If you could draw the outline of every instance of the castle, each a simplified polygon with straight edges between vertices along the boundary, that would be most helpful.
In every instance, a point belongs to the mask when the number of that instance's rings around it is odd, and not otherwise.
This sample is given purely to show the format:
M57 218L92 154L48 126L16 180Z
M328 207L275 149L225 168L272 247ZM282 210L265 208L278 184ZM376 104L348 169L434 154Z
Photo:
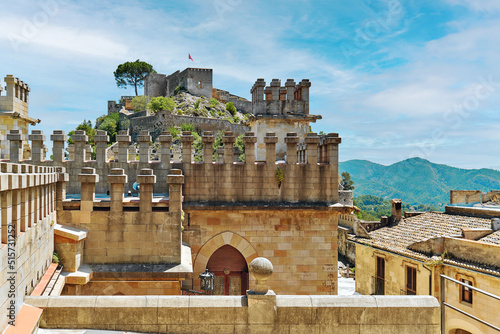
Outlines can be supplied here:
M354 296L349 299L329 295L337 294L337 272L338 216L353 212L352 192L339 190L338 161L340 138L335 132L321 137L314 133L286 132L281 138L274 131L259 135L254 132L245 132L245 162L233 162L234 133L226 131L223 138L223 161L214 163L212 144L215 138L212 132L203 132L203 162L192 162L191 147L194 139L190 131L181 133L182 157L180 162L171 161L171 133L163 132L160 136L160 161L150 161L149 150L150 134L144 130L139 136L139 161L129 161L128 153L131 136L125 131L117 135L118 151L117 160L109 161L106 155L108 137L105 131L96 131L96 160L89 160L86 152L88 139L84 131L76 131L72 138L75 143L73 160L65 160L65 132L57 129L51 135L53 160L46 160L43 149L46 135L36 129L27 137L31 142L31 156L27 160L19 153L26 135L10 129L8 138L11 159L0 163L1 228L2 246L0 250L2 275L9 278L1 289L12 293L0 295L2 312L8 311L0 324L2 330L11 320L31 312L48 328L83 328L128 330L148 332L300 332L312 330L327 332L351 330L360 331L405 329L409 332L438 332L439 318L437 303L433 297L419 296L412 300L389 297ZM272 95L261 117L270 121L277 109L307 120L307 81L300 88L288 86L295 99L281 100ZM187 291L200 291L199 275L208 269L215 277L213 296L179 296ZM266 265L264 275L253 261L262 257L269 259L271 266ZM279 159L278 145L284 147L285 162ZM53 250L57 251L56 264L51 264ZM256 91L255 106L263 105ZM406 310L412 310L414 318L405 317ZM264 288L268 283L275 292ZM257 151L265 158L259 161Z

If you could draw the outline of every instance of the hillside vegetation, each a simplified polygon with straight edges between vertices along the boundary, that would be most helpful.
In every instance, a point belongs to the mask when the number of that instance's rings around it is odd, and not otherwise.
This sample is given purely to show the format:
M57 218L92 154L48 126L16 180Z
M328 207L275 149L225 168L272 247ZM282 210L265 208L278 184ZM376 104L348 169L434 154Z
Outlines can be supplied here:
M346 172L350 174L355 186L354 196L373 195L386 199L401 198L404 203L415 205L421 204L440 208L449 203L449 190L475 190L488 191L494 189L500 189L500 171L489 169L462 169L433 163L421 158L412 158L387 166L364 160L352 160L339 163L339 172Z

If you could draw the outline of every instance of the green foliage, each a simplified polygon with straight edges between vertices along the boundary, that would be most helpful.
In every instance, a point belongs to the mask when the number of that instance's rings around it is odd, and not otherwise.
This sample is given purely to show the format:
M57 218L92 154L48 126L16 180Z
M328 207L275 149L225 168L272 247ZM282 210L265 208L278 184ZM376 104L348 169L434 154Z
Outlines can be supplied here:
M209 101L209 106L212 108L216 107L219 103L219 101L217 99L213 98L212 97Z
M174 89L174 95L176 95L180 94L183 90L183 89L180 85L178 86Z
M61 258L59 253L55 251L53 253L52 259L52 263L60 263L62 260L62 258Z
M147 108L156 113L156 112L164 110L172 111L175 109L176 105L173 99L169 97L168 97L158 96L160 97L155 97L151 99L147 106Z
M243 122L248 122L249 118L249 115L251 114L244 114L243 117Z
M223 117L225 116L225 113L223 111L219 111L217 112L218 116Z
M360 219L370 221L379 221L381 216L391 216L391 205L390 201L377 196L369 195L363 195L354 198L354 205L358 207L362 211L356 215ZM411 205L406 203L402 206L403 211L408 211L412 210Z
M92 123L90 120L84 120L82 123L77 126L75 130L84 130L86 133L88 137L88 143L91 145L95 145L94 138L96 130L93 128ZM74 129L73 131L68 132L68 136L67 143L70 144L74 144L74 142L72 139L72 137L75 133Z
M216 117L217 114L215 110L210 110L210 114L212 117Z
M216 153L218 147L222 146L222 138L224 135L224 131L220 131L215 134L215 139L213 145L213 160L216 161L217 161L217 151Z
M194 109L197 110L199 108L201 101L199 98L194 104Z
M240 123L240 118L238 116L234 116L233 119L233 123L237 124Z
M275 178L278 184L278 188L280 188L282 181L283 183L284 177L283 170L281 168L277 168L275 172Z
M134 112L139 112L145 110L146 110L149 98L148 96L142 95L141 96L137 96L132 99L131 102L132 105L134 109Z
M178 111L177 109L177 115L182 115L185 113L183 111L179 109Z
M173 126L169 126L171 127L168 127L168 130L171 134L174 140L178 138L179 138L180 134L181 134L181 130Z
M234 146L238 147L240 151L240 155L238 157L238 161L240 162L244 162L245 160L245 146L243 140L244 134L240 134L236 139Z
M363 160L352 160L339 163L339 171L348 171L356 185L355 196L370 194L388 199L401 198L404 203L408 203L416 206L421 204L420 210L427 208L431 210L443 210L445 205L449 203L450 190L456 189L488 191L492 189L500 189L500 171L489 169L461 169L439 164L435 164L420 158L412 158L387 166L382 165Z
M237 110L236 109L236 108L232 102L228 102L226 105L226 110L234 116L235 115Z
M116 136L118 129L118 123L112 118L106 118L100 125L98 129L101 130L105 130L110 138L111 143L116 141Z
M128 86L134 86L136 96L138 95L137 88L139 87L143 87L144 83L144 78L150 73L156 73L152 65L149 64L138 59L134 62L127 62L120 64L114 72L116 83L119 88L125 88Z
M347 172L342 172L341 175L342 177L341 184L344 190L354 190L355 188L353 184L355 183L351 180L351 177L349 173Z
M181 131L189 131L193 133L195 132L195 128L193 124L189 123L184 123L182 124L181 125Z

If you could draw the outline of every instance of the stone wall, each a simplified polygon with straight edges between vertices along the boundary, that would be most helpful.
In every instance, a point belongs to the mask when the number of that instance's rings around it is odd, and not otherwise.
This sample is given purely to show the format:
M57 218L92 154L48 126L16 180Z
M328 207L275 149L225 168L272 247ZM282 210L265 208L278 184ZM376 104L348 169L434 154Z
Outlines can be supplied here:
M439 322L439 306L435 298L419 296L406 297L370 296L351 296L347 297L335 296L236 296L144 296L126 297L122 296L108 297L103 296L81 297L31 297L27 300L29 304L43 309L41 328L61 328L135 331L157 333L341 333L422 333L436 334L440 333Z
M17 313L21 306L26 295L30 294L45 272L52 261L53 247L53 226L56 220L56 184L59 179L59 174L53 168L4 163L0 163L0 215L1 227L0 268L1 272L0 291L0 333L4 330L7 325L9 312L8 308L12 305L12 309Z
M356 262L356 255L355 253L356 249L356 245L352 242L349 239L350 230L346 228L339 225L338 230L338 250L339 254L343 255L350 263L355 264Z
M241 135L251 130L251 127L241 124L233 124L226 120L200 117L178 115L174 115L167 111L161 111L153 115L142 115L138 113L131 115L134 117L129 117L130 121L130 133L133 139L143 130L150 131L153 141L160 135L162 131L167 131L170 126L180 127L183 124L192 124L198 131L211 131L215 133L221 131L232 131L237 136Z
M194 289L200 289L198 275L204 271L211 256L218 248L228 245L235 247L245 258L248 264L256 257L267 257L274 265L274 275L268 280L278 294L337 294L337 212L321 208L284 208L268 206L268 208L258 207L205 207L201 208L185 204L184 209L189 216L190 226L185 225L182 239L189 244L193 253L193 265Z
M213 76L212 69L194 68L187 68L181 72L177 71L168 76L164 74L152 73L146 76L144 84L145 88L145 95L150 97L165 96L172 96L176 87L181 86L193 95L211 98L213 85L212 78Z

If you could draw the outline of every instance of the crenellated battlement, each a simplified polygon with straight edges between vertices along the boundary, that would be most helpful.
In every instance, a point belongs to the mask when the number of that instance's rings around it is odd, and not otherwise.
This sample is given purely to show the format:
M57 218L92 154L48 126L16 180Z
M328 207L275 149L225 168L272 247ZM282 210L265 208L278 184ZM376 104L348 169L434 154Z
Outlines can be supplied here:
M62 130L55 130L51 136L53 143L53 160L44 160L41 151L45 137L42 132L34 130L29 137L33 148L31 160L21 160L20 156L13 156L12 162L22 162L46 166L64 166L70 175L67 187L68 193L79 193L81 189L78 176L83 168L94 168L99 178L96 182L96 192L101 194L109 192L110 188L106 178L114 168L121 168L128 177L124 190L134 192L132 185L139 180L141 170L148 168L157 179L153 184L153 192L158 193L168 193L167 179L168 171L174 168L182 170L185 176L184 193L186 202L254 202L293 203L297 202L334 204L338 202L338 146L342 141L335 132L321 137L314 133L309 133L302 142L297 133L288 133L282 144L286 146L285 160L279 160L275 150L280 141L274 132L265 133L264 139L261 143L253 132L247 132L243 138L245 146L245 162L234 162L234 145L236 138L231 131L226 131L222 139L223 149L217 151L219 156L216 162L213 158L213 143L215 139L213 132L204 132L202 137L203 149L203 162L194 162L192 157L194 136L189 132L183 132L180 138L182 146L180 162L173 162L171 145L173 139L169 132L163 132L159 138L160 144L160 161L150 161L149 146L151 138L148 131L142 131L138 137L139 145L139 161L129 161L129 146L132 140L127 131L121 131L117 136L117 160L108 161L106 152L108 137L105 131L98 131L95 137L96 147L96 160L88 160L87 136L84 131L76 131L72 138L75 142L72 160L64 160L64 153L66 136ZM11 133L9 139L12 152L19 146L19 134ZM256 145L263 145L265 152L265 159L261 160L255 158L255 149Z

